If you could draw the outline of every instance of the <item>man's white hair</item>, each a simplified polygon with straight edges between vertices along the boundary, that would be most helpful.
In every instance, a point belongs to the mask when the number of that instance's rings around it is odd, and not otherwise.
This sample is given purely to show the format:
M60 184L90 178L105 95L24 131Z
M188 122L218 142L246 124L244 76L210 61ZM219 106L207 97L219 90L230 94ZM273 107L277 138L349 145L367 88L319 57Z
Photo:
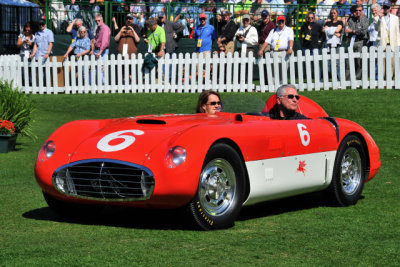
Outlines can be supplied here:
M282 96L285 94L287 88L293 88L297 90L296 86L291 84L285 84L287 85L283 85L278 88L276 92L277 97L281 97Z

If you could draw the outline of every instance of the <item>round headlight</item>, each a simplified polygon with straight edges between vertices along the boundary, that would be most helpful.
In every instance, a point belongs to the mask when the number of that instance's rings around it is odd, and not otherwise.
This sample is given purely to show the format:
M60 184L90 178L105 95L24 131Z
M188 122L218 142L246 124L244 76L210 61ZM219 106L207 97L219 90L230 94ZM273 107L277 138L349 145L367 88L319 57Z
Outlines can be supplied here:
M185 162L186 158L186 149L180 146L175 146L168 151L167 156L166 158L168 167L171 168L176 167Z
M47 158L50 158L53 154L55 152L56 146L54 142L52 141L48 141L48 143L47 141L43 147L43 150Z

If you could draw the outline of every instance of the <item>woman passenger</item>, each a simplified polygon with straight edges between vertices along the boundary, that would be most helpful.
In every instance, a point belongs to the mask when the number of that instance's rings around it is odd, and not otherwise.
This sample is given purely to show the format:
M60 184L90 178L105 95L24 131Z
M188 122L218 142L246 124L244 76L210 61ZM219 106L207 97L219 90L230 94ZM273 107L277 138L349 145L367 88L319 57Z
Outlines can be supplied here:
M199 97L196 109L196 113L206 113L210 115L214 115L222 110L221 105L221 98L218 92L217 92L210 90L206 90L201 93Z

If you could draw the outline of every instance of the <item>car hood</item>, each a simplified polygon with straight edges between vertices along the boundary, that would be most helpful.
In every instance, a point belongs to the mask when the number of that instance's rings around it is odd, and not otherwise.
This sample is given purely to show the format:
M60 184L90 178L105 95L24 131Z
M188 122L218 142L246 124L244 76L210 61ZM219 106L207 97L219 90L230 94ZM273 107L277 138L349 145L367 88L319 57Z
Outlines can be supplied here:
M80 143L73 152L70 159L71 162L82 160L97 158L105 158L133 162L138 164L142 164L155 147L163 143L167 150L175 138L189 129L204 124L215 124L226 123L232 120L231 116L224 116L212 117L202 114L196 114L192 115L173 115L151 116L144 116L120 119L112 119L107 122L106 126L96 131Z

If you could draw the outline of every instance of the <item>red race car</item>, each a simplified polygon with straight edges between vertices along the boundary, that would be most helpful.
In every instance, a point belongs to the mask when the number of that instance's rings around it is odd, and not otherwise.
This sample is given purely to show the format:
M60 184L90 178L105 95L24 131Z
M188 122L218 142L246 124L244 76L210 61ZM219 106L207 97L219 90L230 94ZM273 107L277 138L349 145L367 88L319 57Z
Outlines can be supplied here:
M243 205L250 205L264 201L316 191L325 191L338 206L354 205L360 197L365 182L373 178L380 167L379 149L370 135L356 123L343 119L329 117L319 105L303 96L297 111L311 119L305 120L272 120L267 113L219 113L215 117L204 114L147 116L117 119L73 121L60 127L48 138L39 153L35 168L36 179L50 208L62 215L73 215L95 211L99 207L110 205L149 208L173 208L187 206L190 214L198 225L205 230L224 228L232 226ZM274 108L275 95L268 100L263 112L267 112Z

